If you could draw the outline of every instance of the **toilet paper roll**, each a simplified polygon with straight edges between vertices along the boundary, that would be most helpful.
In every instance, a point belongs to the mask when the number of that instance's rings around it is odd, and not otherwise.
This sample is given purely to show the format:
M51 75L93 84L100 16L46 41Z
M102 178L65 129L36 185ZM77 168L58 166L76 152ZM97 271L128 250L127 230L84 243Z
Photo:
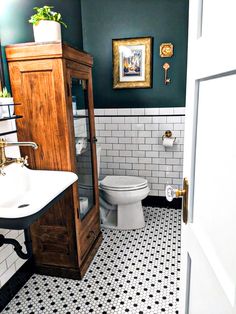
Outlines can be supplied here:
M76 146L76 154L79 155L81 154L83 148L83 144L81 143L77 143Z
M170 138L164 137L163 142L163 146L166 147L172 147L174 143L175 139L176 138Z
M75 138L76 144L76 154L81 154L82 150L85 150L87 147L87 138L81 137L77 137Z
M79 198L80 202L80 211L81 213L85 213L88 209L88 198L86 197L81 197Z

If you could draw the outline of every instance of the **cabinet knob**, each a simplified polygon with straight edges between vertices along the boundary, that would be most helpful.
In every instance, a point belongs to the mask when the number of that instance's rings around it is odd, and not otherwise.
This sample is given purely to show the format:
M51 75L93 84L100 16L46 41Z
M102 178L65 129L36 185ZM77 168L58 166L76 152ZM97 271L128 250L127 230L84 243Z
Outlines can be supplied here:
M90 230L87 236L87 240L88 239L91 237L95 238L96 236L95 232L92 230Z

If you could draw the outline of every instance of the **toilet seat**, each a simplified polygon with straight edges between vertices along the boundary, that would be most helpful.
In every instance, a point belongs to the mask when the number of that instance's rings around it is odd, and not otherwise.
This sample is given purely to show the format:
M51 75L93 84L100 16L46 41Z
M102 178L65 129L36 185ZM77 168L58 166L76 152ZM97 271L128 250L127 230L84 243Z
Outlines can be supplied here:
M147 180L143 178L131 176L106 176L100 183L100 187L105 190L122 191L130 191L142 189L146 188L148 184Z

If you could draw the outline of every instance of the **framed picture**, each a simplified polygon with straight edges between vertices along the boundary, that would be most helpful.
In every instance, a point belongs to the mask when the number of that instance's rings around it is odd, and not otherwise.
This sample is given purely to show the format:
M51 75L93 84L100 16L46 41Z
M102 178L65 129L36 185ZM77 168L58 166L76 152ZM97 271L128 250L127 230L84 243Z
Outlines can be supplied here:
M113 39L112 45L113 47L113 89L134 88L152 88L152 37L143 37L141 38L119 39Z

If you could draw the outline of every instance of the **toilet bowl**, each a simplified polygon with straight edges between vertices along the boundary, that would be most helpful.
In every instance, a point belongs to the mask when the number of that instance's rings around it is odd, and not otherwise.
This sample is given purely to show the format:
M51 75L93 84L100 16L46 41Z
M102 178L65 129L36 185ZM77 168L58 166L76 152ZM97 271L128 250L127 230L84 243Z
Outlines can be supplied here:
M145 227L145 223L142 205L141 201L146 198L150 191L147 180L143 178L139 177L129 176L106 176L99 184L101 203L100 201L100 205L102 220L102 226L106 228L120 229L124 230L139 229Z

